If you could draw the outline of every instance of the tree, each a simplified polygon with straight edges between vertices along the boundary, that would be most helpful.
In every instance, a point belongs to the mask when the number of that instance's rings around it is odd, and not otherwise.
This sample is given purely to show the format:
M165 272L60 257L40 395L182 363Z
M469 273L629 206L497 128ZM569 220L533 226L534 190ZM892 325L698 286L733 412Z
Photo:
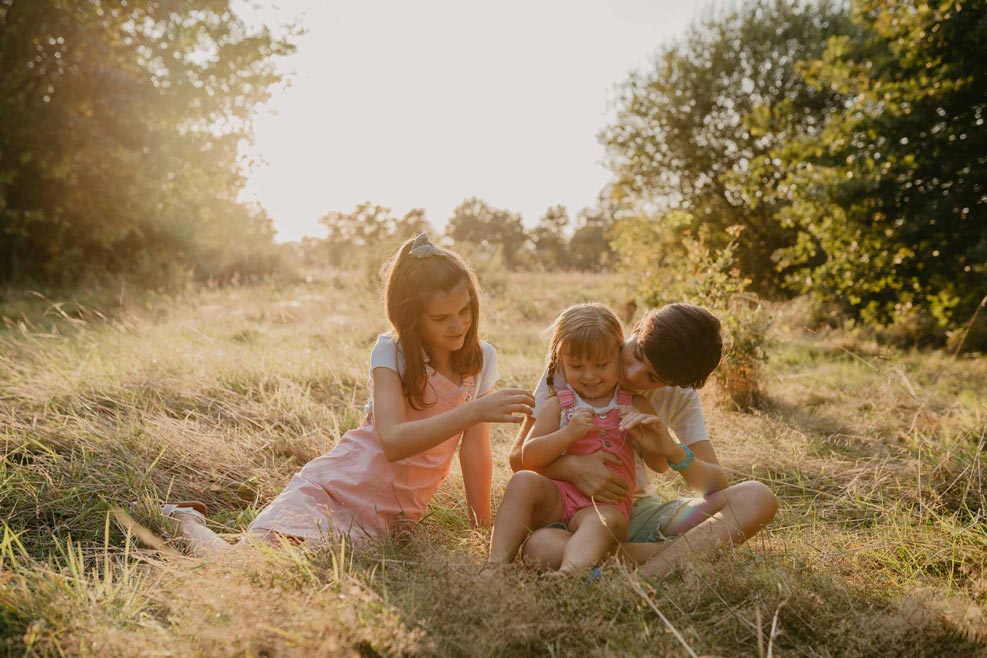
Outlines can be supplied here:
M562 205L556 205L548 208L536 227L532 230L530 238L534 249L534 258L544 267L552 269L567 266L566 259L566 251L567 241L565 233L570 221L567 209Z
M416 208L407 212L404 217L395 222L393 232L393 237L399 241L402 241L414 237L423 232L429 234L431 238L434 233L434 228L428 220L423 209Z
M391 214L392 209L368 202L357 205L352 213L345 213L337 211L331 211L319 219L319 223L327 227L328 231L325 241L330 263L337 266L343 264L351 254L383 243L393 235L397 221Z
M614 196L619 202L633 207L636 213L658 216L680 209L694 219L680 230L707 228L712 247L721 248L733 240L724 229L738 224L746 228L735 247L740 267L754 279L754 288L763 292L778 292L778 278L770 254L795 242L795 231L775 218L774 208L761 199L784 176L784 170L766 165L753 170L752 163L790 135L815 130L829 110L837 105L832 91L808 84L798 73L797 62L820 55L829 35L845 33L849 28L843 3L824 0L815 4L787 0L751 0L732 12L713 16L692 26L683 40L661 47L650 70L630 76L618 101L617 119L601 133L615 175ZM752 129L753 119L767 117L768 129Z
M227 254L199 237L221 235L226 243L235 237L243 251L250 241L260 251L273 247L269 218L236 201L244 177L236 155L240 140L249 139L253 109L268 98L268 89L281 78L273 68L273 58L291 51L289 43L272 38L266 30L251 34L225 0L203 2L134 0L127 3L8 0L0 1L0 279L31 277L61 283L72 281L83 271L146 272L177 261L209 276L250 265L230 261Z
M799 240L782 252L782 263L800 274L789 279L793 287L843 299L856 316L881 325L905 316L925 316L941 326L954 326L970 317L987 288L987 235L982 217L987 210L987 116L987 5L983 2L905 2L901 0L859 0L851 14L860 36L832 38L823 54L802 69L806 81L818 89L831 89L847 99L842 111L831 113L821 129L781 144L769 154L787 173L782 182L776 218L798 231Z
M612 249L610 243L610 235L613 224L613 215L605 204L595 207L583 209L577 216L577 226L569 242L567 259L568 265L577 269L591 271L599 271L609 262L612 256Z
M498 249L502 251L505 264L511 268L517 267L519 259L519 251L527 239L524 230L522 220L519 214L491 207L484 201L474 196L465 200L454 210L447 227L447 235L455 242L468 242L493 252Z

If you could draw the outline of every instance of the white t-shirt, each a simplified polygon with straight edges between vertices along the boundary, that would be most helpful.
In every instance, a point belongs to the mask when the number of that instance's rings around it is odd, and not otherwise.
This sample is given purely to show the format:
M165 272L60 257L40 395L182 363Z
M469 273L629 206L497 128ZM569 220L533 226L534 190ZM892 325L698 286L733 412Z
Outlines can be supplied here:
M655 409L657 416L661 421L680 442L686 445L709 439L699 399L695 389L665 386L645 394ZM639 453L635 452L636 456L636 495L651 494L653 487L646 466ZM534 391L535 401L533 416L536 417L549 396L546 368L541 374ZM555 374L553 380L556 391L567 386L561 367Z
M372 373L375 368L382 367L396 371L399 376L403 376L405 365L405 360L397 341L394 337L388 334L380 334L371 354L370 374L372 382ZM476 397L487 394L493 388L498 378L496 350L488 342L480 340L482 355L482 366L479 375L474 378ZM425 361L428 362L428 356L425 354Z

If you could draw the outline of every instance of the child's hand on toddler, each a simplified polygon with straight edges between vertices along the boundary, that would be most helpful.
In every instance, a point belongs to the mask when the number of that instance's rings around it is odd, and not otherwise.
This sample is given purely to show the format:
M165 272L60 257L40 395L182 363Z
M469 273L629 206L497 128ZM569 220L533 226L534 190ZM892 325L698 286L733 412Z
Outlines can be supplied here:
M621 420L619 427L619 431L630 431L635 437L639 437L642 433L642 426L653 425L661 425L661 421L657 416L643 412L630 405L621 405L619 409Z
M504 388L493 392L476 399L474 403L476 406L477 422L509 422L518 423L523 421L525 416L531 416L535 401L533 394L526 389Z
M582 438L593 429L593 413L589 409L583 408L579 408L574 411L567 425L572 437L572 442Z

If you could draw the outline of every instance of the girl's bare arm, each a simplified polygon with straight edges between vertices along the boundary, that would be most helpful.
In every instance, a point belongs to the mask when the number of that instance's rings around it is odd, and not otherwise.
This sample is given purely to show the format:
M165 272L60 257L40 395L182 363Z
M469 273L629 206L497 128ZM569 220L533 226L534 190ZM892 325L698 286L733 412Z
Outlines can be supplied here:
M490 497L493 462L490 438L490 427L488 423L478 423L465 430L460 449L460 462L470 524L475 527L489 527L491 523L491 501Z
M409 421L405 417L405 400L399 376L396 372L387 368L377 367L373 372L373 396L374 424L381 442L385 457L392 462L424 452L476 424L483 422L521 422L526 415L530 414L534 403L532 393L522 389L501 389L453 409L425 419Z

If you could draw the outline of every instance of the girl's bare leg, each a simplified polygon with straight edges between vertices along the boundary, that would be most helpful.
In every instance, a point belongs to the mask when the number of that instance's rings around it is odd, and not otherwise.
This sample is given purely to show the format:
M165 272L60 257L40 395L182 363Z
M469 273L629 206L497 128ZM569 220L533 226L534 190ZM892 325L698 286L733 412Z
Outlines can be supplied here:
M628 527L626 517L616 508L608 505L597 507L593 506L585 508L576 513L569 522L574 532L564 548L559 572L567 574L578 573L591 568L607 557L626 535Z
M491 539L489 562L493 564L508 564L514 560L521 545L532 529L560 520L563 513L563 504L561 496L556 486L551 480L531 471L519 471L513 475L507 486L503 499L497 511Z

